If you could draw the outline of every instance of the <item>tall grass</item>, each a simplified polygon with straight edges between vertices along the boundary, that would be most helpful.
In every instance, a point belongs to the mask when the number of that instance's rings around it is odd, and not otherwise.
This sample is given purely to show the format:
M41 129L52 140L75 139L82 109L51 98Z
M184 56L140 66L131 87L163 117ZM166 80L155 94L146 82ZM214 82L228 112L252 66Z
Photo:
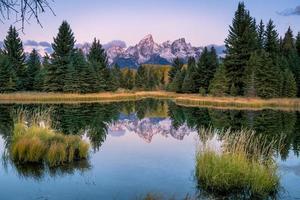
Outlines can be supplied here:
M279 185L279 178L277 172L277 166L273 158L273 153L274 145L279 143L272 141L267 141L263 136L258 136L252 131L244 130L246 131L233 132L228 130L221 134L222 146L222 152L217 152L208 145L204 143L199 148L196 157L196 174L200 187L211 192L224 195L238 193L248 194L251 198L256 197L266 197L271 194L275 194ZM212 135L216 134L217 130L209 129L203 129L199 132L203 135L205 131L210 137L205 138L211 138Z
M42 118L49 119L48 117L42 117L43 115L38 114L29 121L24 121L24 113L20 112L18 122L15 122L13 134L9 149L12 160L21 163L41 163L45 162L51 166L56 166L61 165L72 162L76 160L86 159L88 156L89 148L89 144L81 139L79 136L71 135L66 135L57 132L50 128L47 121L38 121Z

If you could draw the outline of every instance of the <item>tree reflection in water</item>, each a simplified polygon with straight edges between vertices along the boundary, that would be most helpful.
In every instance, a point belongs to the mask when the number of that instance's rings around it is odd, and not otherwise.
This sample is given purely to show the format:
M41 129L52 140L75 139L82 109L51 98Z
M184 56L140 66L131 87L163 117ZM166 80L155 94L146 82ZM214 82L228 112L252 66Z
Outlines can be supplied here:
M249 111L243 110L226 110L205 108L185 107L177 105L171 101L146 99L145 100L128 102L112 103L72 104L59 104L19 105L15 104L9 105L0 105L0 133L5 142L6 147L9 143L11 134L13 129L14 119L16 111L21 109L25 110L29 113L33 113L39 110L51 110L51 118L55 129L66 134L76 134L88 136L94 151L98 151L105 140L108 133L108 129L110 125L118 122L123 119L130 119L137 122L146 118L155 120L147 120L151 123L167 119L171 121L171 125L169 133L184 126L190 128L183 131L194 130L198 130L209 127L221 129L226 128L230 128L233 130L239 130L244 128L254 130L259 134L263 134L271 139L279 139L283 133L285 137L283 148L278 149L278 153L284 161L287 157L289 152L293 151L296 156L299 156L300 148L300 112L286 112L274 110ZM72 173L76 170L84 171L90 168L88 161L72 164L55 169L50 169L44 166L37 167L28 165L24 166L18 165L14 165L21 176L28 177L43 177L43 174L67 174ZM175 136L174 138L182 139L184 138Z

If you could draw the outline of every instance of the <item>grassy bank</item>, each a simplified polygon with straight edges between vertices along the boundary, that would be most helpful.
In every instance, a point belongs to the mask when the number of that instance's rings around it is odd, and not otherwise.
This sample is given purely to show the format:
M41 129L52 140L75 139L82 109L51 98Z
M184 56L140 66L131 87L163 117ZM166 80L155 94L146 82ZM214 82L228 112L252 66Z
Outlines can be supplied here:
M36 124L30 124L30 126L27 126L28 123L22 122L17 122L14 126L14 130L9 150L10 150L10 156L13 161L19 163L47 163L50 167L62 165L66 163L70 163L76 160L86 159L88 155L89 148L89 144L83 141L79 136L71 135L65 135L58 133L51 129L47 127Z
M279 184L279 178L277 174L277 166L272 157L273 152L272 152L274 141L264 142L264 138L255 136L253 132L247 131L243 131L236 133L227 131L222 138L222 150L219 152L204 143L199 150L196 157L196 176L200 185L204 190L221 195L226 195L239 193L248 195L251 198L264 198L276 192ZM208 129L206 130L202 130L202 133L206 131L209 136L214 135L214 130Z
M168 99L172 100L180 105L189 106L200 106L220 108L224 109L228 108L249 109L263 109L267 108L276 109L281 109L300 110L300 99L283 99L279 98L273 99L245 98L247 97L206 97L195 94L179 94L170 92L160 91L141 91L137 92L109 92L90 94L76 94L54 93L20 93L4 94L0 94L0 103L75 103L98 102L108 102L131 101L139 100L145 98Z

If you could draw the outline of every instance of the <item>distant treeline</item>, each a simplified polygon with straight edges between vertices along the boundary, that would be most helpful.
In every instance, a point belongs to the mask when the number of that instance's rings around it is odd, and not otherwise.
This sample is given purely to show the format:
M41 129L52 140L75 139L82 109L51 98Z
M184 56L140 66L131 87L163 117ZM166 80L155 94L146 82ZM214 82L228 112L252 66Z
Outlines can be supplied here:
M209 51L206 47L197 63L193 58L189 60L187 68L183 67L183 62L176 58L169 74L171 83L169 89L173 91L185 93L194 93L209 94L217 96L231 95L232 96L244 96L269 98L278 97L293 97L300 96L300 31L295 39L290 26L282 39L279 35L272 20L269 20L265 26L262 20L258 25L255 19L250 16L250 12L245 9L244 3L239 3L238 8L236 12L225 43L226 47L226 55L224 59L218 59L214 47Z
M226 96L243 96L268 98L279 97L300 97L300 31L295 38L292 31L289 27L283 38L280 38L272 19L265 25L262 20L257 25L256 21L245 7L244 3L239 3L232 24L229 28L229 34L225 42L226 50L225 58L218 58L214 47L204 49L199 59L189 58L187 65L179 58L174 59L172 66L141 65L137 70L127 69L121 70L117 65L109 67L107 56L99 40L95 38L87 55L75 47L75 40L74 35L68 23L64 20L52 44L53 52L50 56L46 54L41 60L36 50L32 51L26 60L22 42L15 28L11 26L4 41L4 47L0 52L0 92L35 91L78 93L91 93L105 91L115 91L120 88L132 90L148 90L165 89L181 93L199 93L203 95Z

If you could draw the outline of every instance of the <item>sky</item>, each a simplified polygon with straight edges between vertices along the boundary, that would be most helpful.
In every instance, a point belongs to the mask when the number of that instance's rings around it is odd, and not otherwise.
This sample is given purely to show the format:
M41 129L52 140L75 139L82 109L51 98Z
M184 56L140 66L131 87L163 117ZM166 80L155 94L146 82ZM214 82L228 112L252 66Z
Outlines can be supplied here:
M39 16L43 26L42 28L32 20L25 27L25 34L21 33L22 40L46 41L52 42L54 37L57 33L59 26L63 20L67 20L70 24L78 43L91 42L94 37L99 38L102 43L106 43L112 40L123 40L129 45L134 45L147 34L152 34L155 41L159 43L169 40L174 40L183 37L194 46L202 46L212 44L222 45L228 33L228 28L232 21L233 16L238 4L239 0L108 0L54 0L54 3L50 0L51 6L57 16L53 16L49 11ZM300 0L245 0L246 7L250 10L250 14L258 20L262 19L265 22L271 18L273 19L281 36L290 25L295 32L300 31ZM4 39L8 28L13 21L4 21L4 24L0 22L0 41ZM21 24L15 24L17 27Z

